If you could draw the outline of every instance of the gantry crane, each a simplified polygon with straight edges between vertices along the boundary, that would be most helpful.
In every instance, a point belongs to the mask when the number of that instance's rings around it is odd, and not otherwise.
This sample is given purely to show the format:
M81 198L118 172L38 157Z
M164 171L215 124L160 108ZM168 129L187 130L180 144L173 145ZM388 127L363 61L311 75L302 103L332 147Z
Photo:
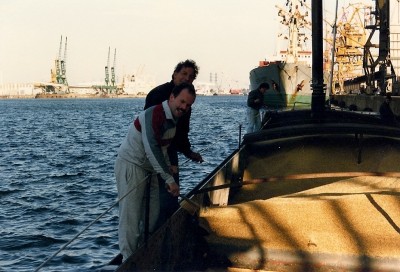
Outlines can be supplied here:
M108 48L107 63L105 67L105 85L94 85L91 87L97 91L95 92L100 92L104 95L110 94L114 93L117 94L117 87L115 79L115 75L116 57L116 50L115 48L114 55L114 60L113 65L114 66L110 67L110 47ZM111 80L110 77L110 69L111 71Z
M108 48L108 52L107 65L105 67L105 80L106 86L109 86L109 69L110 53L110 47Z
M61 36L59 48L58 56L55 61L56 74L55 77L56 81L53 83L56 83L60 84L62 82L61 75L61 59L62 41L62 36Z
M62 84L68 85L66 74L66 67L67 51L67 36L65 39L64 53L64 57L61 61L61 78Z
M67 36L65 40L64 54L64 58L61 57L62 47L62 35L61 37L59 49L57 60L56 58L55 62L55 66L56 74L52 76L52 83L56 83L66 85L68 85L66 75L66 66L67 46Z
M67 36L65 39L64 57L62 59L62 53L63 37L61 36L59 47L58 54L55 60L54 69L55 70L51 69L51 78L50 83L46 84L42 84L43 86L43 91L46 93L55 93L62 92L69 93L68 80L67 82L66 69L67 47Z
M113 66L111 68L111 82L112 86L115 86L115 74L116 58L116 49L115 47L114 55L114 59Z
M375 16L375 21L366 26L367 29L371 29L371 33L365 45L364 50L363 66L366 77L366 83L367 87L374 88L375 86L375 82L377 82L377 86L381 93L385 93L387 89L388 80L396 78L394 69L390 59L390 15L390 5L389 0L375 0L375 11L370 12ZM379 32L379 44L377 45L372 43L372 39L377 29ZM371 48L377 48L379 53L377 57L375 58L371 51Z

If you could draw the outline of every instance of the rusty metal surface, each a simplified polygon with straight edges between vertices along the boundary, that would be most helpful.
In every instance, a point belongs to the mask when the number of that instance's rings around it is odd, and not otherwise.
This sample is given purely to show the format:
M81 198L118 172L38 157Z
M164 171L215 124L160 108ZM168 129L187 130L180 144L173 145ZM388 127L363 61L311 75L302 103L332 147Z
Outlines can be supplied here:
M197 221L195 216L192 216L183 209L179 209L169 221L155 233L151 236L148 242L122 264L116 271L120 272L125 271L175 271L190 270L202 265L201 257L202 253L202 234L199 234Z

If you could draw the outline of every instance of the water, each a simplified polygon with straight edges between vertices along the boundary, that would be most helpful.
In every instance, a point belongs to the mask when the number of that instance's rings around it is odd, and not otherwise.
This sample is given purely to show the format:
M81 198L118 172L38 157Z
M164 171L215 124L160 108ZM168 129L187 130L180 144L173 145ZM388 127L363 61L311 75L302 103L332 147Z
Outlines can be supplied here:
M130 99L34 100L0 100L0 271L33 271L114 204L117 198L113 169L117 149L126 133L128 125L143 108L144 99ZM188 192L238 146L239 131L238 126L245 123L246 97L240 96L215 96L211 97L198 97L193 107L190 136L194 151L200 151L205 161L202 165L187 161L181 156L181 171L182 193ZM114 207L39 271L94 271L109 261L118 253L117 236L117 207Z

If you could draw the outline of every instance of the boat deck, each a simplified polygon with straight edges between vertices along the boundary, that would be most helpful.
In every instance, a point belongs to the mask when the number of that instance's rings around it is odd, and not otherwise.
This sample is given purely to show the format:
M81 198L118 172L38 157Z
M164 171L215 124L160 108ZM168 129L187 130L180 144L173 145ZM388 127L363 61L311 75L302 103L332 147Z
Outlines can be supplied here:
M346 270L380 269L380 271L398 271L400 264L400 181L397 173L398 143L389 141L384 143L378 138L365 139L361 154L361 162L358 163L359 154L357 145L345 137L335 139L335 145L341 145L340 149L332 148L332 139L314 138L304 141L299 146L296 142L283 144L278 142L264 149L260 146L254 147L259 151L248 158L244 179L260 179L261 183L243 186L237 194L231 196L229 205L221 207L212 207L202 210L200 217L200 225L211 233L206 238L214 255L221 259L225 257L230 266L251 269L269 269L281 271L335 271L330 269L341 267ZM390 172L394 175L380 176L384 172ZM380 151L383 156L376 156ZM321 151L327 155L321 156Z

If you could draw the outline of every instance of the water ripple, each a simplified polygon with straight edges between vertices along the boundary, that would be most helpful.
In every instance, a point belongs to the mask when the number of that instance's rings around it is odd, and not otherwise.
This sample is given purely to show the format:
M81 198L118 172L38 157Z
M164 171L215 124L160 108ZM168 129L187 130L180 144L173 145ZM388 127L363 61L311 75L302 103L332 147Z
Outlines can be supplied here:
M0 133L2 140L0 147L0 271L32 271L111 206L115 204L117 197L114 175L114 164L117 150L129 124L136 115L142 111L145 99L98 99L86 100L72 99L70 100L0 100ZM186 192L191 189L228 155L237 147L238 125L244 121L245 97L198 97L193 107L193 112L190 135L193 149L202 153L205 163L201 164L189 162L181 166L182 191ZM65 250L48 263L42 271L93 271L115 256L118 252L117 236L118 220L118 211L116 207L94 224ZM182 162L187 160L182 157Z

